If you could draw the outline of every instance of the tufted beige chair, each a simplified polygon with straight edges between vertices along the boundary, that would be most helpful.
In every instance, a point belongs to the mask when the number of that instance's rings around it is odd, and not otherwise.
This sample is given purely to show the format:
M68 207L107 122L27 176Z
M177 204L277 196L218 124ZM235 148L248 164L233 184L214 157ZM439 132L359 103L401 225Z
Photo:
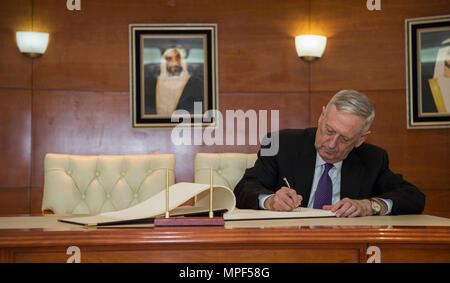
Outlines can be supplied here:
M246 169L254 166L257 156L256 154L232 153L198 153L195 158L194 167L195 172L194 175L196 183L210 183L210 168L213 167L213 182L217 185L223 185L233 190L244 174Z
M175 156L171 154L139 155L109 155L87 156L60 154L46 154L44 163L45 171L45 177L42 209L43 213L66 214L95 214L127 208L145 200L165 188L166 182L166 168L169 168L169 186L175 183L174 173L175 163Z

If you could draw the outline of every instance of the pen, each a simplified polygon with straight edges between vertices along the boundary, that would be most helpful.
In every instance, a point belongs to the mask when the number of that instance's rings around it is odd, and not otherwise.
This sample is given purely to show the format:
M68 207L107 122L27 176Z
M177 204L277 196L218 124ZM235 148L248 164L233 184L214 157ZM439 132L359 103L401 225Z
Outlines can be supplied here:
M291 188L290 184L288 183L290 182L288 182L286 177L283 178L283 179L288 188Z
M291 189L291 187L289 183L290 182L288 182L286 177L284 177L283 180L287 186L287 187ZM301 206L300 205L300 204L299 202L298 206L295 207ZM292 200L297 201L295 199Z

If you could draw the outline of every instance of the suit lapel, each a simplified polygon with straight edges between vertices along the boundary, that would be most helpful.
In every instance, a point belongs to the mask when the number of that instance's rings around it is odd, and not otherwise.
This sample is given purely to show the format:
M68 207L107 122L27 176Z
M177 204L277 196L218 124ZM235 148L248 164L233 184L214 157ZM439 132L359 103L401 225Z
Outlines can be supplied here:
M358 199L361 191L362 179L364 175L364 167L359 157L352 151L343 162L342 166L341 175L341 185L340 198L342 199L346 197L353 199Z
M306 207L308 204L314 175L316 159L316 152L313 140L313 144L304 144L302 149L297 154L294 165L292 164L295 171L293 172L294 180L294 187L298 194L302 195L303 199L301 206Z

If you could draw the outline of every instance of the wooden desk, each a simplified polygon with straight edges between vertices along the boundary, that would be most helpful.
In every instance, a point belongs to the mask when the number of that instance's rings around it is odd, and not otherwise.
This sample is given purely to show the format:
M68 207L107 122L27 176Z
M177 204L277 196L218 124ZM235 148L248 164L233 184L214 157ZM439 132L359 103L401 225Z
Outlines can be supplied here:
M423 214L417 218L418 223L439 220L437 224L446 226L361 226L363 218L341 222L333 221L340 225L332 225L333 219L295 221L264 221L265 225L256 225L252 221L227 223L226 227L168 228L155 228L143 225L138 227L120 228L87 229L74 225L56 222L56 216L0 218L0 262L66 262L71 255L65 254L69 246L77 246L80 250L81 262L262 262L366 262L371 255L367 255L368 246L377 246L380 250L381 262L450 262L450 224L450 219L442 218L428 218ZM396 218L390 217L380 222L395 223ZM2 224L11 225L12 229L3 229ZM373 218L368 218L366 222L373 223ZM328 225L320 225L327 221Z

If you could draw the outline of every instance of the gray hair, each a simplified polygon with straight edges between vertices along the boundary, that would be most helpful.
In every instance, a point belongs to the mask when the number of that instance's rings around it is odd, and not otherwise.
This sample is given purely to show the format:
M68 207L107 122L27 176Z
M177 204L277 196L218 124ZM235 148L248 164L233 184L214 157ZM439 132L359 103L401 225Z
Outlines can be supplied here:
M371 102L367 96L355 90L341 90L333 96L333 97L329 102L326 108L326 112L328 113L330 106L334 105L338 111L346 112L360 116L364 118L365 120L362 130L362 133L365 133L369 128L375 117L375 111L373 106Z

